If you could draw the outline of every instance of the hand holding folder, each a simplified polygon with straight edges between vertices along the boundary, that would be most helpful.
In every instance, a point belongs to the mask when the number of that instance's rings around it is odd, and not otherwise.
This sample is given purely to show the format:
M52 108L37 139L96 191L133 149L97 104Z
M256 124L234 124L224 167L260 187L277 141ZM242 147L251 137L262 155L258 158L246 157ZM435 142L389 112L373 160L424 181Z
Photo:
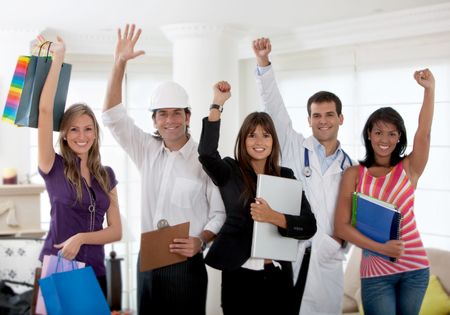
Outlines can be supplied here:
M177 225L165 227L161 229L141 234L140 257L140 271L142 272L186 261L187 257L177 254L169 252L169 246L175 238L189 238L189 222L185 222Z
M361 193L353 192L352 219L352 225L355 226L358 231L375 241L381 243L385 243L390 240L398 240L400 236L400 231L401 215L396 206ZM389 257L376 252L371 251L372 253L390 261L394 262L397 260L393 257Z

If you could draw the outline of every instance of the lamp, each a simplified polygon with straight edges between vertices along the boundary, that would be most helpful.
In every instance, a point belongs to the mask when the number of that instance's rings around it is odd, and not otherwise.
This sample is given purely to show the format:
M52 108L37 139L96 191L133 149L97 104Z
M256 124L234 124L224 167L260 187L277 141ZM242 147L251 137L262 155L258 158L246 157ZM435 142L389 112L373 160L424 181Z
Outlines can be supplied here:
M119 311L122 309L122 283L121 262L124 258L117 258L117 254L114 248L114 243L111 243L111 251L108 258L106 260L107 289L107 300L111 310L114 311L116 310ZM125 218L121 213L122 231L122 238L119 242L127 243L135 240L130 230Z
M107 299L111 310L121 310L122 308L121 297L122 299L122 281L121 266L121 262L124 258L117 258L114 248L112 244L112 249L110 253L110 257L106 259L106 264L107 286Z

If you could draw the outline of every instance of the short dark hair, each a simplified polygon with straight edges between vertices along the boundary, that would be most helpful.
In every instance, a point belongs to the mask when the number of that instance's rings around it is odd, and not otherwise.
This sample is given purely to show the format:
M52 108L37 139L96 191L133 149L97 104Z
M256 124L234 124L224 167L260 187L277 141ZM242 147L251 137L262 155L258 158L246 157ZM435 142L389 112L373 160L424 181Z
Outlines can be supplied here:
M155 130L153 137L154 137L158 139L162 140L162 138L158 130ZM155 120L156 114L160 109L156 109L152 111L152 120ZM186 115L191 115L191 113L190 108L186 107L185 109L184 107L184 111ZM186 135L188 138L190 137L189 126L186 126Z
M369 134L372 130L375 124L379 122L384 122L392 124L395 126L400 135L399 141L391 155L390 162L390 166L394 166L400 162L404 157L404 153L406 149L407 145L407 136L404 121L400 114L395 110L391 107L382 107L373 112L369 117L364 127L362 132L362 136L366 150L366 154L365 159L359 161L361 165L368 167L372 167L375 163L375 155L371 143L369 139Z
M319 91L313 95L308 99L307 106L308 116L311 117L311 104L313 103L334 102L334 103L336 107L336 111L339 116L342 114L342 105L341 101L338 96L331 92L325 91Z

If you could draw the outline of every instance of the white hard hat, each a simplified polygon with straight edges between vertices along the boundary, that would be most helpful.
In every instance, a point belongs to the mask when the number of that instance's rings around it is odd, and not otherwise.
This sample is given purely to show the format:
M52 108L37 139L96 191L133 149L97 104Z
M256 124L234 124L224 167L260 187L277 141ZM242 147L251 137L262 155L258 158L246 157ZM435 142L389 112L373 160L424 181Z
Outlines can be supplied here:
M163 108L188 108L188 97L187 93L184 88L180 85L176 83L171 81L166 82L162 83L153 91L150 102L150 106L149 110L152 111Z

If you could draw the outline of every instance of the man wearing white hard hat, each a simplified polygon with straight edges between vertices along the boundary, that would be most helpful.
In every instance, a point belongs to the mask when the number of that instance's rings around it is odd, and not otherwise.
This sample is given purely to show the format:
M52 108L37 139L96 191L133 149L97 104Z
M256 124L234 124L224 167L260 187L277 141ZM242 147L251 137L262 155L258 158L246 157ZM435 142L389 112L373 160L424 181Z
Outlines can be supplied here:
M202 253L207 243L211 241L220 229L225 219L224 206L218 189L203 170L198 160L197 143L191 139L188 129L191 115L186 90L175 82L164 82L153 92L150 104L153 123L156 130L155 134L144 133L127 114L126 109L122 102L122 83L127 62L143 54L143 51L135 51L134 47L141 33L140 29L135 32L135 25L127 25L123 32L119 29L113 69L109 83L102 116L104 123L138 168L142 176L141 197L141 219L142 233L156 230L162 225L175 225L190 221L189 238L175 239L169 247L170 252L186 256L187 261L143 272L138 271L138 283L137 298L139 314L205 314L207 283L207 275Z

